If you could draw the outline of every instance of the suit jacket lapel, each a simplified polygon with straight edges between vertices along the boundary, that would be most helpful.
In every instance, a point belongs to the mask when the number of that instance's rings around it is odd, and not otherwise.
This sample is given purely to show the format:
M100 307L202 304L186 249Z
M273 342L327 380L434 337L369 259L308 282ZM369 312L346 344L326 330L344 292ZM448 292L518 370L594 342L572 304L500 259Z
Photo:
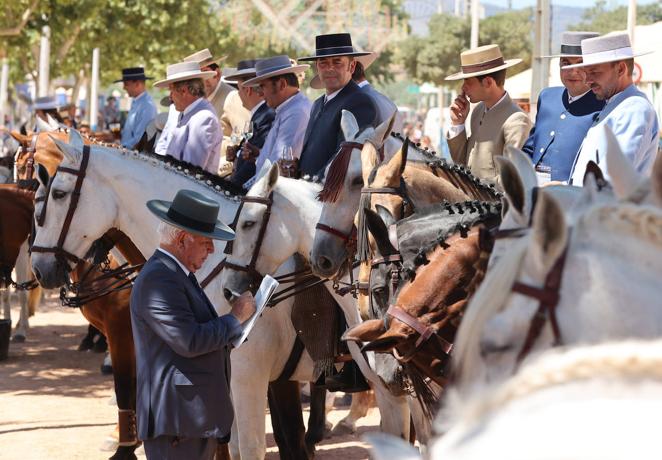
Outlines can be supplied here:
M322 104L325 96L322 96L316 100L313 105L309 121L304 138L303 146L305 146L314 127L321 113Z

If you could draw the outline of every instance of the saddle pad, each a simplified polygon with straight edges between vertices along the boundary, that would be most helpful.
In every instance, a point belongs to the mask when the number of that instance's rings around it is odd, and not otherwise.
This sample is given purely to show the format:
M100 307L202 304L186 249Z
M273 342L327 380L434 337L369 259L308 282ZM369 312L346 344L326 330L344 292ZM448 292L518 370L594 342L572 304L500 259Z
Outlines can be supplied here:
M324 372L327 376L332 373L334 359L337 354L339 334L339 309L335 300L328 291L324 284L320 284L306 290L295 296L291 317L292 323L298 335L315 364L314 373L314 381ZM304 269L307 265L303 257L297 254L295 257L297 270Z

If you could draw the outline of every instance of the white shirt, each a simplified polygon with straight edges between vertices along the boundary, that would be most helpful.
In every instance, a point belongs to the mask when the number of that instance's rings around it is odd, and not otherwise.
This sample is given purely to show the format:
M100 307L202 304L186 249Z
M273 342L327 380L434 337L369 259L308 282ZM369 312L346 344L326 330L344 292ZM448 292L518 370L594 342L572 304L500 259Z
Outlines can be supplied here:
M165 254L174 260L180 267L184 272L188 278L190 271L179 261L180 260L168 251L160 247L156 249Z
M448 132L448 139L451 139L462 133L465 129L464 123L460 125L450 125ZM485 107L485 112L484 110L483 117L490 110L495 107L499 104L505 99L507 92L504 92L503 96L490 108Z
M591 91L590 88L589 90L577 96L571 96L568 92L568 100L569 104L571 104L576 101L580 99L589 92Z
M252 117L263 104L265 104L265 102L266 101L262 100L250 110L251 120L252 118Z
M325 95L325 98L324 103L326 104L336 96L337 96L341 90L345 88L344 87L330 94Z

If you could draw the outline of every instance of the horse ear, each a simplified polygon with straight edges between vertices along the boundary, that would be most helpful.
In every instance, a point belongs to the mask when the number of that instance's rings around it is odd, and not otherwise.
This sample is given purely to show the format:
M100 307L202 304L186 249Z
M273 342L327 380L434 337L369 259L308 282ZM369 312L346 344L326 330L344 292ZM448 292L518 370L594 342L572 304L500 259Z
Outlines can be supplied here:
M365 321L347 330L343 335L341 339L345 341L360 342L368 342L381 336L384 331L384 321L377 319Z
M379 163L379 159L377 151L372 144L369 143L364 145L364 147L361 152L362 174L364 186L369 186L369 178L371 174L375 167L377 167Z
M81 150L82 151L84 145L84 141L82 136L81 135L77 130L73 129L71 129L69 133L69 144L70 144L74 147Z
M372 446L371 453L372 460L391 460L396 458L402 460L421 460L422 456L418 449L414 447L406 441L396 436L378 432L372 432L364 434L363 439Z
M43 120L41 117L37 116L36 119L36 124L37 132L49 132L53 131L53 130L49 123Z
M404 333L398 330L394 330L391 328L383 333L383 321L379 320L373 320L381 323L380 325L382 332L378 337L372 339L361 348L361 352L371 351L378 352L390 352L397 344L409 338Z
M408 138L404 140L403 146L401 151L402 153L402 162L400 166L400 174L402 175L406 166L408 155L408 151L410 143L409 138Z
M521 150L514 147L515 146L508 145L505 150L507 158L512 162L519 176L524 189L524 197L525 211L527 215L530 215L532 204L528 198L531 197L532 189L538 186L538 181L534 166L533 165L529 156Z
M606 141L607 150L606 154L607 162L607 169L615 194L620 200L630 196L637 188L643 179L636 171L629 160L623 153L613 132L609 126L605 124L603 133Z
M405 140L400 150L396 152L388 162L384 170L386 174L385 176L386 182L385 186L397 186L400 182L401 176L406 164L408 145L408 140Z
M63 154L65 159L72 163L76 164L80 161L81 153L73 145L65 143L54 137L49 135L50 139L55 143L58 148Z
M504 191L509 202L513 209L523 216L526 216L525 207L525 187L516 167L512 161L503 156L496 156L495 159L499 167L499 172Z
M19 132L15 130L10 130L10 135L17 141L22 144L26 144L30 142L30 137L26 135L24 135Z
M534 246L532 253L536 266L540 269L542 273L547 273L566 248L568 236L566 221L563 211L557 201L547 193L541 190L533 218L533 236Z
M397 115L397 109L391 116L388 120L384 120L381 124L376 127L373 136L371 140L373 144L379 146L383 145L387 138L391 132Z
M40 164L37 164L37 178L41 185L45 187L47 187L50 180L50 177L47 169L44 165Z
M271 167L267 176L267 181L266 185L267 189L267 193L270 193L277 182L279 177L279 168L278 163L274 163Z
M359 130L359 126L357 121L353 114L349 111L343 109L341 117L341 127L344 137L345 141L355 140Z
M377 213L387 227L396 223L396 220L392 213L385 207L381 205L377 204L379 205L376 205L376 209Z
M368 229L373 236L379 252L382 255L389 255L397 252L390 240L389 235L388 226L378 214L368 208L365 212L365 217Z
M583 186L586 186L589 175L593 178L594 184L597 188L607 185L608 183L602 170L594 161L590 160L587 164L586 171L583 180Z

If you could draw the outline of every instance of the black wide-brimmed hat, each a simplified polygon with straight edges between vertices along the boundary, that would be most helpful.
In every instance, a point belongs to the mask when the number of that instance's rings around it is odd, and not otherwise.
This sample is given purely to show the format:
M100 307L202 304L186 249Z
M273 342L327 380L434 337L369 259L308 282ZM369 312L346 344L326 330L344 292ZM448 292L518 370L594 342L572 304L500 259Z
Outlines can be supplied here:
M176 227L191 233L215 239L228 241L234 239L234 232L226 225L217 219L220 206L216 201L200 193L190 190L183 189L178 191L173 201L157 200L151 200L146 203L149 210L161 220Z
M341 56L364 56L370 54L369 52L358 52L353 46L350 33L338 33L336 34L332 34L318 35L316 38L316 46L315 55L299 58L299 61L315 60L323 58Z
M122 69L122 78L113 82L117 83L129 80L149 80L154 79L145 75L144 67L132 67L128 68Z
M249 79L255 77L256 73L255 67L257 60L253 59L239 61L236 68L228 70L222 77L225 81L236 84L240 79L241 80Z

